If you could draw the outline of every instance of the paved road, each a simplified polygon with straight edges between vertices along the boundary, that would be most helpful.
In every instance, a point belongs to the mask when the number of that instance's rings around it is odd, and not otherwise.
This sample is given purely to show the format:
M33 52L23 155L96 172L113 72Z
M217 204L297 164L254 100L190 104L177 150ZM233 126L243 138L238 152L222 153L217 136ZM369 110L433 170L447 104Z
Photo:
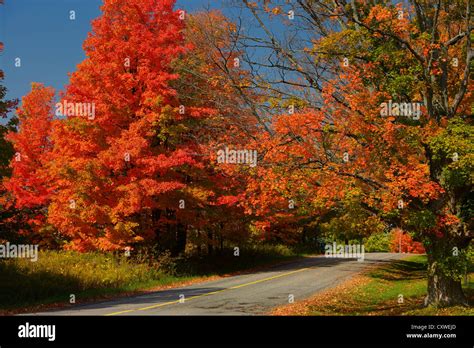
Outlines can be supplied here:
M335 286L372 265L385 263L402 258L407 255L388 253L365 253L365 260L361 262L353 259L332 259L321 256L310 257L290 263L269 268L263 271L229 277L188 286L92 304L78 305L74 308L38 313L33 313L40 315L256 315L263 314L274 307L287 304L292 294L295 302L306 298L322 290Z

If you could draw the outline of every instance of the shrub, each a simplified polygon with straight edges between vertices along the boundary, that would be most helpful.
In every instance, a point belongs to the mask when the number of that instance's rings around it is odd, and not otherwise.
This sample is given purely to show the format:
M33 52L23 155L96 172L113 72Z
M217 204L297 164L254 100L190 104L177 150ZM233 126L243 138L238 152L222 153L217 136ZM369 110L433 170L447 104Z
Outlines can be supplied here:
M157 262L157 266L159 270L169 275L173 276L177 275L177 264L175 259L171 256L171 252L169 251L165 251L158 256Z
M364 243L365 251L368 252L386 252L390 251L390 244L389 235L386 233L383 232L379 233L375 233L371 235L366 239Z

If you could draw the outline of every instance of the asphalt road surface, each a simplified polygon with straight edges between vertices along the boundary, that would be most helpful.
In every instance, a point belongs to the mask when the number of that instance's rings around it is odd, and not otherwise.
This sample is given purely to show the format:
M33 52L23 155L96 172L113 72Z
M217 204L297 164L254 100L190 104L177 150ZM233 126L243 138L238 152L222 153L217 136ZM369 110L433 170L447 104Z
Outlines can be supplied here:
M388 263L406 256L406 254L382 253L366 253L364 261L358 261L354 259L334 259L321 256L309 257L293 262L273 267L253 273L234 276L187 286L91 304L77 305L76 307L33 314L40 315L190 315L261 315L278 306L288 304L291 297L296 302L304 299L318 292L335 286L366 269L371 265Z

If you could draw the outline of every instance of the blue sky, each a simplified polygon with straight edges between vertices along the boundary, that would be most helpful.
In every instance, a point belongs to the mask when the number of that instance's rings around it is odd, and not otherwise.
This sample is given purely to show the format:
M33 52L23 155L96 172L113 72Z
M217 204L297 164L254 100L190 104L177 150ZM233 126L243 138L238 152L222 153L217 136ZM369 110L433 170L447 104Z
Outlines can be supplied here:
M30 90L31 82L41 82L58 90L62 89L67 84L69 72L73 72L77 64L82 61L85 57L82 47L83 42L91 28L90 21L100 15L100 7L103 0L5 0L5 4L0 7L0 42L4 43L4 51L0 56L0 67L5 73L5 84L8 89L7 98L20 98ZM186 11L193 12L208 6L212 8L221 8L224 1L214 0L178 0L176 7L185 9ZM76 20L69 20L70 10L75 10ZM15 67L15 58L21 58L21 67Z

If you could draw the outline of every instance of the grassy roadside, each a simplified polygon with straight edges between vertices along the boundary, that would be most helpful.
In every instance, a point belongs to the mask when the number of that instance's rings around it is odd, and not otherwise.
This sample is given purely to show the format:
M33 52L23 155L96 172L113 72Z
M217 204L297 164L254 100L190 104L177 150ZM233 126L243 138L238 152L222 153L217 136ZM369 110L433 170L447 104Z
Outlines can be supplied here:
M429 307L423 307L423 300L426 293L427 282L425 273L426 267L426 257L422 255L416 255L384 266L371 269L360 275L356 276L336 287L318 294L307 300L277 308L270 314L275 315L352 315L418 315L422 316L429 315L474 315L474 309L472 305L474 301L474 285L472 281L474 273L470 273L470 282L464 288L471 304L469 308L459 306L441 309Z
M296 259L304 254L281 246L264 246L242 249L237 258L230 249L219 255L174 259L166 258L158 263L151 263L145 260L133 260L129 258L100 253L81 253L61 251L48 251L40 252L36 263L26 259L8 259L0 260L0 315L37 311L54 308L69 306L72 293L75 297L76 304L142 293L155 290L192 284L250 270Z

